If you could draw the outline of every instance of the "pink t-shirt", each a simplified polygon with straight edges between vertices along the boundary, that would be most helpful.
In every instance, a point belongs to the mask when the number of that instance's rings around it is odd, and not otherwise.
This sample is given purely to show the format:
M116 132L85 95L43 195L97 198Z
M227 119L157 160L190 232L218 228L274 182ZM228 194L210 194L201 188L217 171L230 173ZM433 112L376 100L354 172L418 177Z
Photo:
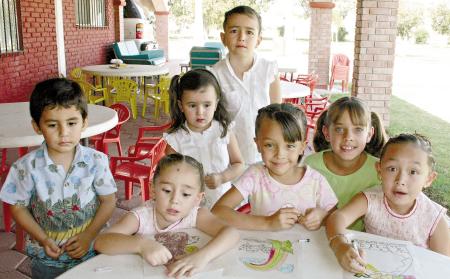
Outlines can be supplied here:
M364 219L366 232L395 239L410 241L416 245L427 248L430 236L434 233L435 228L440 220L446 212L445 208L429 199L425 194L421 193L417 197L416 202L412 210L405 215L400 215L394 212L389 206L382 190L381 186L375 186L362 193L367 197L368 205L368 209Z
M304 215L306 209L319 207L328 211L334 207L337 203L337 199L333 191L324 176L310 167L306 167L306 171L302 179L297 183L293 185L286 185L280 183L271 177L267 169L263 164L259 163L250 166L246 171L233 185L240 191L245 200L248 198L251 205L251 214L263 216L270 216L283 207L294 207Z
M166 232L174 230L190 228L196 227L196 223L197 215L199 207L194 207L186 217L171 225L164 229L160 229L157 225L156 220L154 205L154 201L146 201L143 206L133 209L131 212L135 215L139 222L139 227L136 233L141 235L148 234L154 235L154 234Z

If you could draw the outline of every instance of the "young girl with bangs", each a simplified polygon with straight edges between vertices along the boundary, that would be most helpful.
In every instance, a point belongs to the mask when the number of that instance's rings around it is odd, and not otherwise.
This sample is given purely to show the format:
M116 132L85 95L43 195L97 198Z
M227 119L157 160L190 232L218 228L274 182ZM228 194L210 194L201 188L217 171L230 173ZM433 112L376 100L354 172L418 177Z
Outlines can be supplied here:
M260 109L256 118L255 131L256 136L255 141L264 162L251 165L241 177L233 183L233 187L219 200L211 211L225 220L230 224L240 229L251 230L276 230L289 229L296 223L303 224L307 229L312 230L318 229L329 212L337 204L337 198L326 180L320 173L309 167L298 165L306 146L305 137L306 117L300 109L284 102L283 104L272 104ZM234 210L243 201L248 199L251 207L251 214L244 214Z
M352 197L358 193L372 186L380 184L375 167L378 158L372 155L368 151L378 154L385 140L383 126L379 120L373 125L372 120L371 113L366 105L359 99L355 97L344 97L337 100L321 115L323 122L322 127L318 126L314 140L315 146L320 146L320 148L329 147L329 148L313 154L305 158L305 164L315 169L327 178L339 201L336 208L340 208L349 202ZM362 221L359 220L349 228L361 231L364 227Z
M205 180L206 184L204 206L211 208L214 204L231 186L231 181L241 175L244 170L244 164L235 135L230 129L230 118L224 106L225 101L221 94L221 89L217 80L213 74L207 70L201 69L194 69L181 76L173 76L170 87L171 97L171 116L173 123L167 134L163 134L167 144L166 154L177 153L190 156L201 162L205 170Z

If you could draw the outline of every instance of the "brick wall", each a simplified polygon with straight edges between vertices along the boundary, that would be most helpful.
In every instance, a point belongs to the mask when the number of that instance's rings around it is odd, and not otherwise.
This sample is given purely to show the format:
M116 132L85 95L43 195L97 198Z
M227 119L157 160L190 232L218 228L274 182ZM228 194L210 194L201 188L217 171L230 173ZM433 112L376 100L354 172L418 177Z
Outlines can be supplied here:
M37 82L52 77L56 77L58 73L55 26L55 7L54 0L20 0L20 20L22 27L23 51L14 54L0 55L0 103L26 101ZM115 40L115 34L114 11L113 0L106 0L107 17L108 27L102 28L92 28L80 29L75 26L74 0L64 0L63 5L66 60L66 66L68 73L74 67L92 64L106 64L108 51Z
M35 83L48 77L57 75L57 59L56 48L55 25L55 9L53 0L20 0L20 20L22 25L23 51L14 54L0 55L0 103L23 101L27 101Z
M320 3L310 2L311 10L310 38L309 43L309 51L308 72L310 73L314 71L318 75L319 79L317 87L320 88L326 88L328 83L329 75L330 52L331 40L331 33L332 11L334 4L325 1Z
M100 64L104 64L108 62L107 60L108 56L112 54L112 43L116 42L115 35L115 26L114 9L118 9L118 7L113 5L114 0L106 0L106 15L107 27L91 28L77 28L75 22L75 0L66 1L64 3L64 9L63 13L64 19L64 28L65 48L67 76L73 68L87 65Z
M395 55L395 44L396 36L398 4L399 0L357 0L357 10L355 40L354 66L352 95L357 96L365 101L371 110L377 112L385 125L389 125L389 109L392 90L392 78Z

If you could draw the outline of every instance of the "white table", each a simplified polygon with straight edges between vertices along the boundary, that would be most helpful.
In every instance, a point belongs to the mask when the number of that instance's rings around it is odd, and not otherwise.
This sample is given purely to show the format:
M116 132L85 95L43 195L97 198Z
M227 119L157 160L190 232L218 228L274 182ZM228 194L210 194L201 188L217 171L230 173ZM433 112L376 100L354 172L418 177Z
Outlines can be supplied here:
M333 253L329 248L323 227L317 231L311 232L296 224L294 228L288 231L282 231L274 233L282 238L283 234L290 234L295 233L299 239L310 238L310 243L304 244L304 248L300 248L298 270L304 278L320 278L335 279L342 278L343 273L342 269L337 262ZM139 279L144 278L144 269L142 259L139 255L119 255L115 256L99 255L62 274L59 278L63 279L80 278L100 278L119 279L128 278ZM420 247L413 246L412 248L415 255L415 259L422 270L422 274L427 276L423 278L450 278L450 258L438 254ZM200 273L193 278L217 278L221 277L221 271L216 271L213 275L211 271L208 273ZM372 240L386 240L386 238L364 233L352 232L356 235L361 235ZM111 271L103 272L96 272L95 268L108 267ZM257 271L253 271L254 275L247 278L259 278L263 274ZM158 274L161 272L155 269L154 274ZM264 234L264 232L258 232L258 234ZM316 264L307 264L312 262Z
M36 134L31 125L31 117L29 111L29 102L20 102L16 103L4 103L0 104L0 148L8 148L27 147L40 145L44 140L43 136ZM82 134L81 138L90 137L104 132L114 127L118 122L117 112L107 107L103 106L88 104L88 126Z
M129 64L124 64L118 68L111 68L112 64L106 64L102 65L94 65L86 66L81 68L83 72L88 74L107 77L146 77L163 75L169 73L169 69L167 65L151 65Z
M310 89L309 87L299 83L280 80L280 86L281 94L282 98L299 98L304 97L310 95Z
M278 70L281 76L284 76L282 77L286 78L291 81L293 80L293 74L297 72L297 68L295 67L279 67ZM290 76L290 78L287 77L288 73Z

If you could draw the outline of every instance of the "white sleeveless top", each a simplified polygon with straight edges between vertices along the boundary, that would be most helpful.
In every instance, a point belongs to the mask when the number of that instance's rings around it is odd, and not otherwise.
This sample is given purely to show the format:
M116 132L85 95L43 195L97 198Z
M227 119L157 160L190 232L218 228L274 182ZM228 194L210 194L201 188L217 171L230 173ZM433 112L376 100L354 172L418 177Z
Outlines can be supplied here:
M135 215L139 222L139 227L136 233L140 235L148 234L153 235L158 233L162 233L180 229L192 228L196 227L196 222L198 211L200 207L194 207L191 211L186 217L171 225L164 229L160 229L157 224L154 206L154 201L146 201L143 206L134 209L130 212Z
M412 210L405 215L396 214L389 206L380 185L369 189L363 192L367 199L368 203L368 209L364 219L366 232L395 239L410 241L414 244L428 249L429 243L429 238L433 233L438 223L446 212L445 208L429 199L425 194L421 193L417 197L416 202Z

